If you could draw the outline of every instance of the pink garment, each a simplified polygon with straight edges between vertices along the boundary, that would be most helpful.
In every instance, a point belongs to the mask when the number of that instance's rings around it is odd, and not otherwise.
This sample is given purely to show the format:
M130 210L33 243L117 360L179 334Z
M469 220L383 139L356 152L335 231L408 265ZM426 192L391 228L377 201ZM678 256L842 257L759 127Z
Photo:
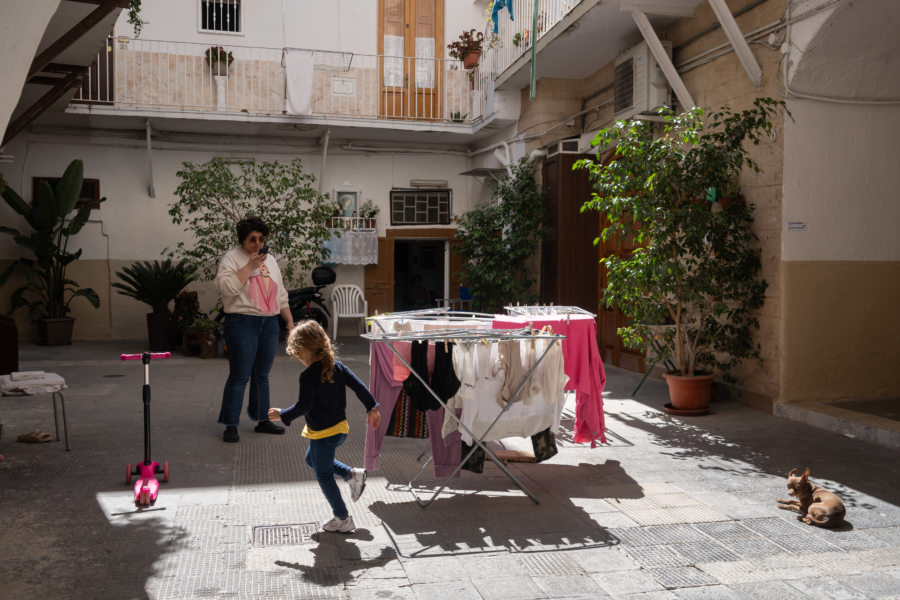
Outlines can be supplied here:
M277 296L278 286L273 279L269 279L269 285L268 294L265 293L264 277L260 275L255 276L251 276L248 281L248 294L255 307L259 310L267 314L274 315L280 312Z
M595 319L587 315L525 317L498 315L493 319L493 327L499 329L521 328L531 323L536 330L549 324L554 333L567 336L562 343L565 374L569 376L569 381L564 389L576 391L576 411L574 441L579 443L590 442L593 449L598 441L606 443L602 395L606 379L597 344L597 327Z
M372 342L370 352L370 389L378 405L378 410L381 416L381 422L377 430L367 427L365 445L364 464L366 471L374 471L379 468L381 447L387 431L392 413L403 383L394 379L393 352L387 344L382 342ZM443 439L440 434L444 418L444 408L436 410L426 411L430 441L434 466L435 477L447 477L455 470L461 458L460 432L456 432ZM430 363L433 367L433 348L429 348L432 359Z

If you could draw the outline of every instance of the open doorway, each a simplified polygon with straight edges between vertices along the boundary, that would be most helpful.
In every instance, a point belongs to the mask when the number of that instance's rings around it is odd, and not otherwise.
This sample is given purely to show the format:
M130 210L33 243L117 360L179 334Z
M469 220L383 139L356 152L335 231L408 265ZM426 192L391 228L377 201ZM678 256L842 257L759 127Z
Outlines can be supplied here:
M446 240L396 239L394 249L394 297L393 310L414 310L436 307L436 300L447 297L445 286L446 282L445 264Z

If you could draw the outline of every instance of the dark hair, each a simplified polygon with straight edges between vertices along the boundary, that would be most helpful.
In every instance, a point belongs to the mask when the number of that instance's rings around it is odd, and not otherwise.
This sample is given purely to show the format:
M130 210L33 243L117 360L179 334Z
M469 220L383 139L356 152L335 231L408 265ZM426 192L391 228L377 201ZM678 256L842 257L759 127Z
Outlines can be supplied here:
M255 217L244 219L237 223L236 227L239 244L243 242L252 231L257 231L264 236L269 236L269 228L263 220Z

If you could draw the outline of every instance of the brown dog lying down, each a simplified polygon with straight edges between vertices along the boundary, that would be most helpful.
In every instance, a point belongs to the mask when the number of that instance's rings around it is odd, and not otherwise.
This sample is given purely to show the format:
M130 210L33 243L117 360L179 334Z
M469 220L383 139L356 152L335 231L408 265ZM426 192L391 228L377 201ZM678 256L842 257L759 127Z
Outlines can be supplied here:
M840 497L809 482L809 468L800 476L796 475L798 469L794 469L789 473L787 485L789 495L796 499L789 500L781 499L777 500L778 508L795 511L801 514L800 519L808 524L823 527L836 527L842 525L846 510Z

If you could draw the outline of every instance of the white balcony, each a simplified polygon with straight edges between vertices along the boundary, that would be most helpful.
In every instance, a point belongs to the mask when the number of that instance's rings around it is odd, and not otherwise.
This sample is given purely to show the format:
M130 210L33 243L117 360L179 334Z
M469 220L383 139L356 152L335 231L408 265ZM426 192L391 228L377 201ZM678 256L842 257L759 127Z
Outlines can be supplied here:
M465 70L459 60L357 54L330 51L232 46L223 46L235 59L216 73L206 59L207 44L143 40L111 37L73 100L72 111L79 112L85 104L106 105L94 109L117 109L125 112L182 113L189 118L215 118L215 114L245 118L275 116L313 122L328 118L329 122L379 119L406 122L422 122L469 126L483 119L488 85L480 68ZM291 87L297 91L289 101L287 72L292 60L300 60L305 85Z

